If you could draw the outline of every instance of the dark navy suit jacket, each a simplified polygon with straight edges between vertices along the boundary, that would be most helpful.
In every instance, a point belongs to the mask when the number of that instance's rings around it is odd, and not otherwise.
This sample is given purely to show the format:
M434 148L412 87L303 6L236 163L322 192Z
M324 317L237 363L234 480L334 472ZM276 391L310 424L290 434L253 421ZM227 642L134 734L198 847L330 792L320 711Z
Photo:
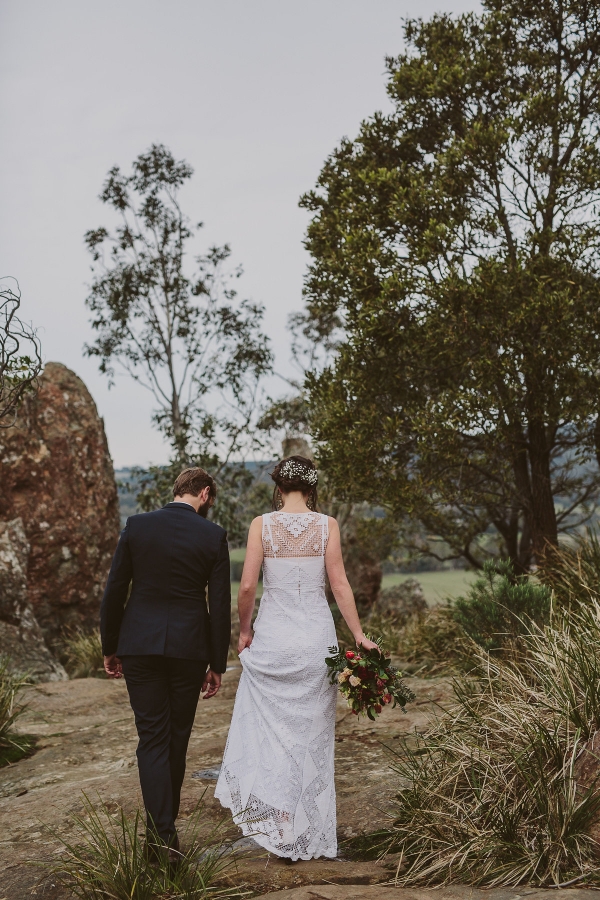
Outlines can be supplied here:
M214 672L223 673L226 668L231 629L231 596L229 551L224 529L199 515L189 504L171 503L162 509L129 517L121 535L113 560L101 606L101 636L104 655L153 655L209 661ZM208 607L205 599L208 586Z

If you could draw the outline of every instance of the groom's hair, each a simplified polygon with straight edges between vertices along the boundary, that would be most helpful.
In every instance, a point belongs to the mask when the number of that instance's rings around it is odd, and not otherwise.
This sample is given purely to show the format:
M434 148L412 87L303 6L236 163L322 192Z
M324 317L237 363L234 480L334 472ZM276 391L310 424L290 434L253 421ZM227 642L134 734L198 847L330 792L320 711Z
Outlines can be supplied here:
M210 489L210 496L215 499L217 490L215 481L205 470L199 467L194 467L183 470L176 480L173 486L173 493L174 497L190 494L196 498L207 485Z

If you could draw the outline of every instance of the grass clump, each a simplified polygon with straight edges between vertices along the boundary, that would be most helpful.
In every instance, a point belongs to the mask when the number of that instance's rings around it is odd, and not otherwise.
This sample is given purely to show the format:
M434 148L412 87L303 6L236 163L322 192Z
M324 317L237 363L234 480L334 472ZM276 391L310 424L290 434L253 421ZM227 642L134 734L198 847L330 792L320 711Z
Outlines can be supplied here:
M464 662L471 654L470 642L461 626L454 619L452 605L434 607L420 616L415 616L410 619L398 635L397 652L401 659L424 671L428 675L438 674L445 671L454 671L461 668Z
M104 671L101 637L99 630L87 632L80 628L76 628L65 633L63 638L61 660L71 678L103 677Z
M27 675L11 673L10 662L7 656L0 656L0 767L14 762L31 752L35 741L31 736L16 734L13 726L26 709L25 705L18 702L18 697L23 688L28 682Z
M600 817L600 793L597 789L600 759L592 778L582 775L579 758L590 754L585 745L600 727L600 603L561 613L551 624L541 627L532 623L519 635L525 649L519 659L502 658L474 645L474 670L455 679L455 700L451 708L433 720L424 734L415 736L393 755L393 767L400 785L395 799L393 824L382 844L384 854L400 853L397 874L399 884L468 883L478 885L561 885L573 880L598 882L600 847L592 832Z
M148 862L144 841L145 817L139 812L129 818L121 808L114 815L101 803L96 807L85 794L83 815L74 817L75 837L71 840L61 839L63 852L49 874L80 900L210 900L231 900L245 895L239 888L217 884L236 863L224 838L224 820L205 828L202 800L188 822L182 838L181 863L174 869L165 856L158 862Z
M0 768L12 765L20 760L33 754L36 748L37 738L32 735L20 735L14 735L14 741L8 746L0 747Z
M538 578L553 591L555 603L560 606L567 607L576 604L586 604L590 602L600 602L600 537L597 531L590 529L572 545L562 545L557 548L549 547L540 562Z

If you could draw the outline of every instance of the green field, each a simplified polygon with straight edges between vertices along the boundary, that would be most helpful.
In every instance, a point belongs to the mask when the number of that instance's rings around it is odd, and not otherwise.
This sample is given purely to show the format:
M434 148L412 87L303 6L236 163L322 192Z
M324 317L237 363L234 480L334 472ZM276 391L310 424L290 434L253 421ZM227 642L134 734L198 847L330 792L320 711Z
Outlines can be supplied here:
M233 562L243 562L245 558L246 550L245 546L242 548L237 548L230 551L230 560Z
M415 573L414 575L402 575L398 574L384 575L382 581L382 588L392 587L410 578L416 579L421 585L427 602L432 606L444 601L446 597L454 597L464 594L476 576L476 572L461 570L446 570L440 571Z

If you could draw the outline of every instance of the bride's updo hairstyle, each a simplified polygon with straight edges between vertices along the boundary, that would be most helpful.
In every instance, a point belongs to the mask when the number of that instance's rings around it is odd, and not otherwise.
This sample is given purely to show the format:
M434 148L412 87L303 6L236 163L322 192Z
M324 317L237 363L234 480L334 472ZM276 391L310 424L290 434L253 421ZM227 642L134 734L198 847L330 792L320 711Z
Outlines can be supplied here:
M317 506L317 490L318 474L314 463L309 459L299 455L294 455L280 461L271 473L271 477L275 483L272 506L273 510L281 509L283 505L283 495L293 491L301 491L305 497L308 508L314 511Z

